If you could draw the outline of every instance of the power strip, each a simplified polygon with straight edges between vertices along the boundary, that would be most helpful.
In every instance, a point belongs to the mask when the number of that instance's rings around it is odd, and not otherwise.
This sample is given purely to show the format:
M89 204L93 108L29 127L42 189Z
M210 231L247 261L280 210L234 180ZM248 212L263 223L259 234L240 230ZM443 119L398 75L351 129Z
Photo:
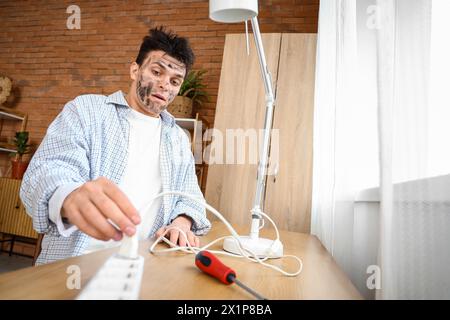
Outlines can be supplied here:
M115 254L108 259L88 283L85 289L78 295L77 300L137 300L139 297L141 283L144 267L144 259L141 255L134 259L128 258Z

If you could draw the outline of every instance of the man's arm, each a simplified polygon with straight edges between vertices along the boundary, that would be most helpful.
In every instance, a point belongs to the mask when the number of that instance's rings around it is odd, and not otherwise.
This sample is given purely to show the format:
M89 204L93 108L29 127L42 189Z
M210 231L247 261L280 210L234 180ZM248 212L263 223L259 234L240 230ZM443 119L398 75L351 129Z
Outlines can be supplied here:
M89 160L90 154L89 135L80 118L74 103L70 101L63 110L51 124L43 141L30 163L29 167L25 174L20 191L20 196L28 214L32 215L34 228L40 233L47 233L52 223L58 224L58 231L63 237L78 229L97 239L104 240L114 239L120 240L123 232L130 236L135 233L135 225L141 222L137 211L115 183L103 177L90 181L90 169ZM57 219L62 220L64 218L75 227L67 230L59 225ZM120 230L116 229L108 220L112 221ZM51 213L49 209L58 211Z
M31 160L22 182L20 190L20 197L25 207L26 211L33 219L34 229L40 233L46 233L52 223L49 218L49 200L57 189L62 186L77 183L81 184L89 180L89 166L87 154L89 148L85 133L85 129L82 124L75 106L72 101L65 105L62 111L50 125L44 138L41 144Z

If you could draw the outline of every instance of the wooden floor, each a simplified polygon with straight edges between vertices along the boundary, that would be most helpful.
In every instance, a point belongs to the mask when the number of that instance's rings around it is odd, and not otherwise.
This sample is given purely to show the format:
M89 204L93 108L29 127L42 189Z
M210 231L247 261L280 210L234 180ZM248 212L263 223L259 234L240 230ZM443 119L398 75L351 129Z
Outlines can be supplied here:
M26 257L13 254L13 255L9 256L9 254L3 251L0 255L0 273L10 272L29 267L32 265L33 258L29 257Z

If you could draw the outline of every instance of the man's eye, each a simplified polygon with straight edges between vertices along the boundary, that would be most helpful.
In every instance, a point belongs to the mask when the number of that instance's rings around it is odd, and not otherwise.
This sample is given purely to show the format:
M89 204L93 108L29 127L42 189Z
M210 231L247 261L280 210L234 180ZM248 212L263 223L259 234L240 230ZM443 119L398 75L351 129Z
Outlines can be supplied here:
M154 70L152 71L154 75L159 76L160 74L160 72L156 70Z
M172 80L172 85L177 86L181 83L180 82L175 80L173 82Z

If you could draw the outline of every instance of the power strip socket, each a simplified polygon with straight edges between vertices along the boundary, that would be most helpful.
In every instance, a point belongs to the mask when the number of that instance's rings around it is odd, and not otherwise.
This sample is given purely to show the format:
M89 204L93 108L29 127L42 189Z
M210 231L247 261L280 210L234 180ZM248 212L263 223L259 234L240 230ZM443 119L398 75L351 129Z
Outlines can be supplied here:
M141 255L135 259L125 258L117 254L110 257L102 266L78 296L76 300L138 300L140 289L144 267L144 259Z

